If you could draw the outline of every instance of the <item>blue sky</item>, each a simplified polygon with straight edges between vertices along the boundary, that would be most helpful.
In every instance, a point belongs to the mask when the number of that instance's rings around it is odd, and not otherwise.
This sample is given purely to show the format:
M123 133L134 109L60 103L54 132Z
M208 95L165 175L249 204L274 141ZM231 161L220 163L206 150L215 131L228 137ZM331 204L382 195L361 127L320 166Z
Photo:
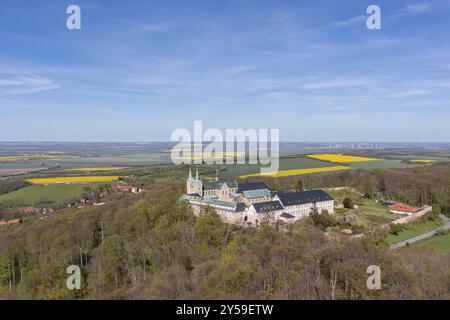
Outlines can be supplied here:
M282 141L450 141L450 0L377 0L267 1L263 0L103 1L74 1L50 0L44 1L2 0L0 4L0 140L92 141L167 141L175 128L193 128L193 120L203 120L205 128L279 128ZM70 31L66 27L66 7L71 4L80 5L82 14L82 29ZM382 14L382 30L367 30L366 25L368 4L379 4Z

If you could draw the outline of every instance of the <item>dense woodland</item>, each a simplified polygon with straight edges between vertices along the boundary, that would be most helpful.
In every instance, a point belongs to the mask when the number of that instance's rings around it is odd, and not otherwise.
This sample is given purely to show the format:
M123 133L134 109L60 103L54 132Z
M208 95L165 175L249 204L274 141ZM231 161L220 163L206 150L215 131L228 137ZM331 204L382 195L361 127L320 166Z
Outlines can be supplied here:
M184 299L188 298L281 299L450 299L450 254L439 255L429 251L412 249L393 251L386 248L376 233L359 240L350 240L344 237L328 237L310 218L300 221L283 231L268 225L257 228L240 228L223 223L213 211L196 218L186 204L177 200L184 190L184 184L175 182L152 187L145 195L122 197L101 208L67 209L47 218L7 227L0 232L0 298L59 299L77 298L88 299ZM369 197L383 197L415 203L438 203L444 210L448 208L450 173L450 165L407 169L352 171L337 174L306 177L303 181L306 188L349 185L361 187ZM66 268L71 264L80 265L83 273L82 289L71 291L66 288ZM374 264L379 265L382 273L382 290L368 290L366 268ZM269 181L273 188L294 187L297 181L293 179Z
M22 188L29 186L33 185L32 184L24 180L14 179L8 179L4 180L0 180L0 195L15 191Z

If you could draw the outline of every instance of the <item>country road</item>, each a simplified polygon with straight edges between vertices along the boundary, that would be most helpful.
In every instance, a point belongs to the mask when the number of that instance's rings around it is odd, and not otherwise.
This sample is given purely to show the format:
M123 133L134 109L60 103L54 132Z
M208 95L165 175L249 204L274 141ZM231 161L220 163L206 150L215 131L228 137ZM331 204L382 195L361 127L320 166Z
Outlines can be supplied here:
M392 249L397 249L407 245L407 243L411 244L428 238L434 236L438 231L450 229L450 219L444 215L440 215L444 222L444 225L431 231L425 233L411 238L394 244L389 248Z

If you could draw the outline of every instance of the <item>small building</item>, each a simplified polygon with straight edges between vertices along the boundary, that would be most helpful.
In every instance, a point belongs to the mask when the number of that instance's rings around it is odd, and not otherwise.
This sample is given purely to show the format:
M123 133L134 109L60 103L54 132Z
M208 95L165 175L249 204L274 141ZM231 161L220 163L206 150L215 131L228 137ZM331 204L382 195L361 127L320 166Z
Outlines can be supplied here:
M21 222L21 220L19 219L12 219L8 221L2 220L0 222L0 226L9 225L17 224Z
M389 212L397 214L408 215L412 215L420 211L422 209L405 204L396 203L396 204L389 205Z

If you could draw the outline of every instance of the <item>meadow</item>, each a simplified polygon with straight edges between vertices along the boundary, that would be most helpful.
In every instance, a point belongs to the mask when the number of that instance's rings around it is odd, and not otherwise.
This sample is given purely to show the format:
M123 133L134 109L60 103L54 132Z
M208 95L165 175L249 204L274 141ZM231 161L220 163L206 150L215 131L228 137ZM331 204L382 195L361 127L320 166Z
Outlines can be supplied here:
M397 243L427 232L442 226L443 222L441 218L438 218L434 220L427 220L422 223L413 223L408 225L407 229L399 232L398 235L389 234L387 238L388 243L391 244Z
M436 235L428 239L412 244L411 247L424 248L432 249L433 250L438 253L444 254L445 253L450 252L450 232L445 233L447 234L440 235Z
M0 203L12 203L16 205L35 205L48 203L59 204L72 200L78 199L82 196L85 185L81 184L59 185L35 185L20 189L0 196ZM90 184L89 187L94 188L100 184Z

